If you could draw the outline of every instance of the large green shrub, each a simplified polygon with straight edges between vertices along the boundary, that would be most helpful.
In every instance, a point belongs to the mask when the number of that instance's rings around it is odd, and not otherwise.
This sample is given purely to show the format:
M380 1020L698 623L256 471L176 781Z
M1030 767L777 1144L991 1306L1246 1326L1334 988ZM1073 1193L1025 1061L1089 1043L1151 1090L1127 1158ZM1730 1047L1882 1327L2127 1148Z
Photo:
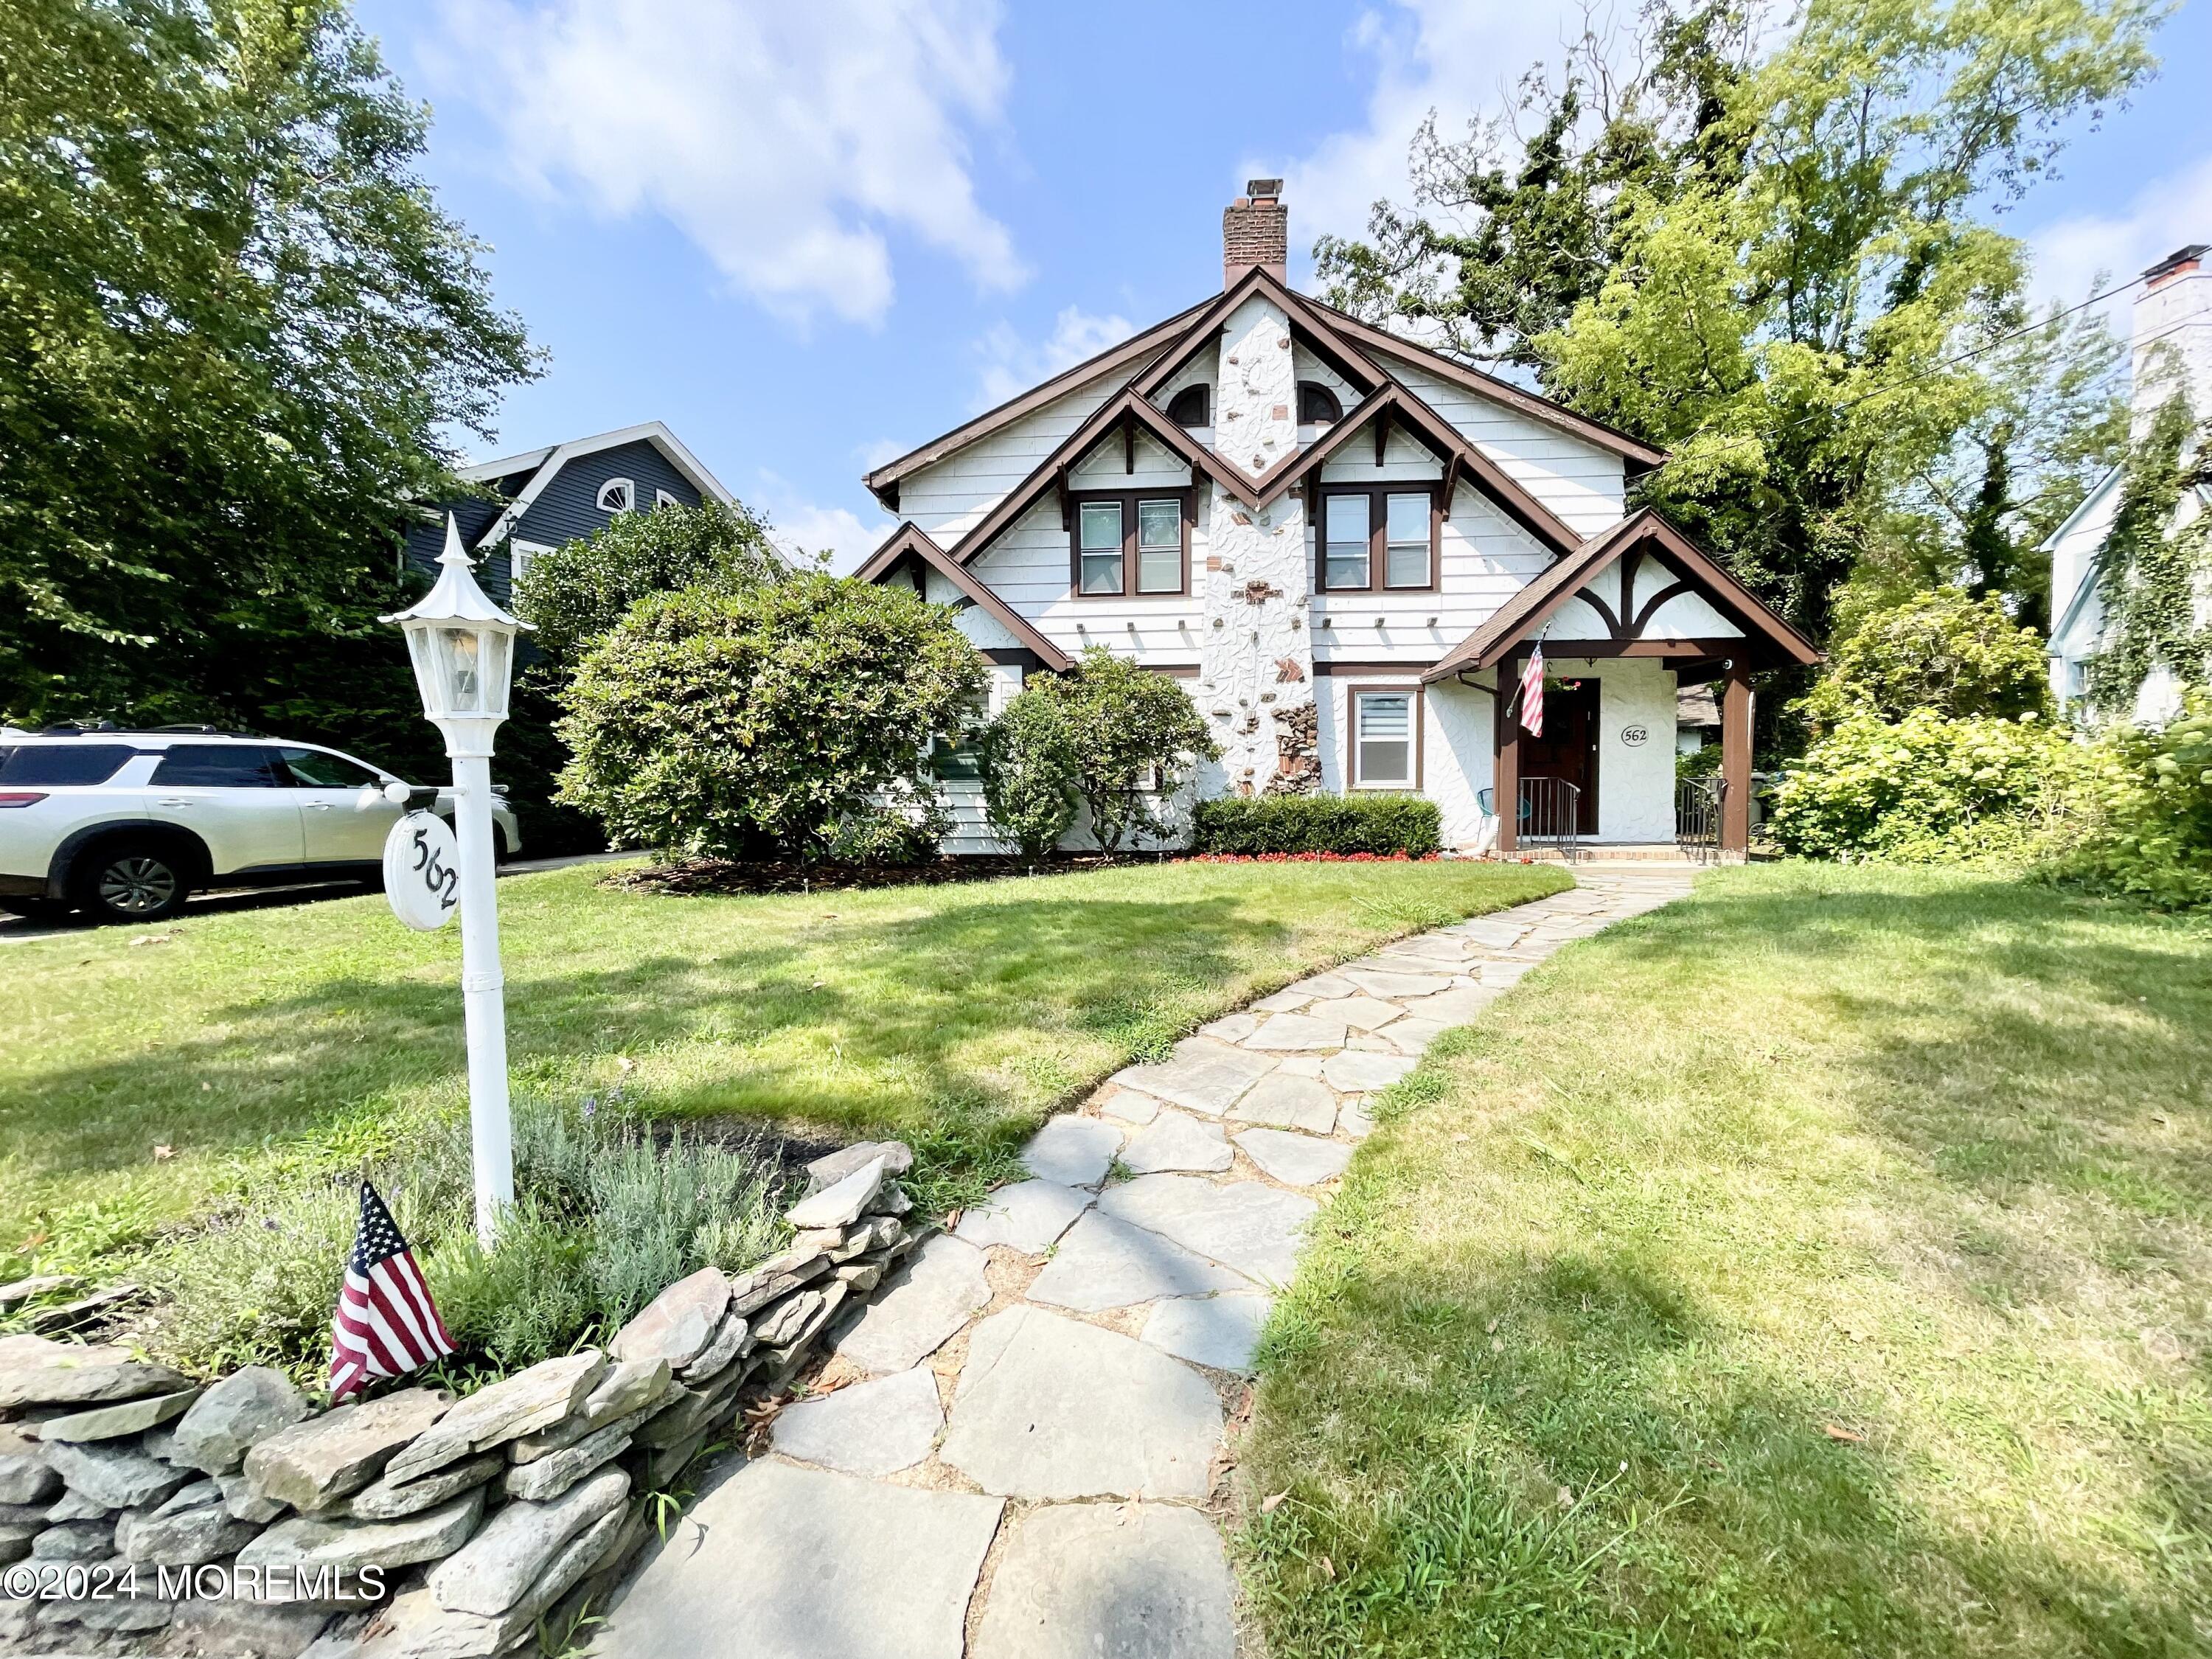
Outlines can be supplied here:
M2020 628L1995 596L1977 601L1956 587L1919 592L1898 605L1873 612L1834 646L1831 668L1801 705L1815 730L1832 728L1850 716L1869 714L1893 723L1923 709L1949 720L1985 717L2008 720L2052 713L2044 643L2033 629Z
M596 533L532 557L513 588L515 612L533 627L531 640L558 673L564 673L637 602L650 595L693 587L740 592L782 579L789 571L759 520L740 505L731 508L711 500L696 507L678 506L619 514Z
M1067 674L1038 678L1030 688L1051 701L1073 757L1077 790L1088 812L1090 830L1101 851L1117 852L1139 834L1172 835L1173 828L1157 810L1188 781L1199 762L1214 757L1219 751L1200 714L1177 682L1093 645Z
M2110 735L2099 748L2109 763L2094 779L2089 827L2080 844L2056 861L2051 872L2100 891L2127 895L2165 908L2212 908L2212 692L2189 692L2182 716L2156 732L2126 727Z
M1038 683L1024 690L981 732L980 747L987 823L993 836L1032 863L1048 855L1073 825L1079 802L1079 767L1061 697L1047 683Z
M1849 714L1813 747L1776 790L1768 826L1785 852L1846 860L1885 858L1920 863L2028 857L2055 834L2076 806L2089 757L2061 730L2035 716L1949 720L1923 708L1893 724L1865 713Z
M641 600L584 658L565 694L562 735L574 756L563 774L560 797L599 816L616 841L674 855L742 857L763 849L810 861L845 849L933 845L945 822L926 758L933 735L959 729L987 686L988 665L956 626L950 608L929 605L908 590L816 574L744 591L694 590Z
M1199 803L1194 816L1194 848L1203 854L1249 855L1316 853L1320 854L1429 856L1441 847L1440 811L1435 802L1413 794L1375 793L1347 795L1228 797Z

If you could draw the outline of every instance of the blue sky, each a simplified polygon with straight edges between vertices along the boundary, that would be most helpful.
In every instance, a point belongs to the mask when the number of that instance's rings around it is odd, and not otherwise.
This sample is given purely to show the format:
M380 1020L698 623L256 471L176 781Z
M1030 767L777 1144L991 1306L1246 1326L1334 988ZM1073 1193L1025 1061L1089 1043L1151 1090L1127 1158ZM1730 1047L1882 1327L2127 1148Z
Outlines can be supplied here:
M1376 195L1403 195L1406 142L1423 114L1496 111L1522 67L1555 49L1574 8L1549 0L1470 4L1445 0L1284 1L1263 8L1133 0L1109 7L977 0L360 0L359 15L408 88L436 111L427 171L446 204L488 244L497 292L550 354L544 378L507 395L493 454L659 417L787 538L850 566L890 526L858 481L865 469L1219 286L1218 211L1249 175L1284 174L1299 253L1323 230L1357 233ZM2038 249L2041 289L2079 299L2099 268L2130 274L2178 243L2212 240L2212 116L2181 66L2212 63L2212 0L2195 0L2162 30L2163 76L2096 129L2081 123L2060 170L2009 217Z

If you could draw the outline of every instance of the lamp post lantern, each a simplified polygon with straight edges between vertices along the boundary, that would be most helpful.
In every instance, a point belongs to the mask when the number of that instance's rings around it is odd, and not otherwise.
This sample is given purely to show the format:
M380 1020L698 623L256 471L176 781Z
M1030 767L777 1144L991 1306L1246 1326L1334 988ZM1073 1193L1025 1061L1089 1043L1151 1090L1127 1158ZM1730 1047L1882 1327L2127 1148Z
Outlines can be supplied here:
M479 587L450 514L439 576L432 589L413 607L382 618L404 630L426 716L441 729L453 767L458 837L459 921L463 949L463 984L471 1107L477 1229L480 1242L489 1249L500 1216L514 1201L511 1123L497 925L489 767L495 731L507 715L515 635L529 626L496 605Z

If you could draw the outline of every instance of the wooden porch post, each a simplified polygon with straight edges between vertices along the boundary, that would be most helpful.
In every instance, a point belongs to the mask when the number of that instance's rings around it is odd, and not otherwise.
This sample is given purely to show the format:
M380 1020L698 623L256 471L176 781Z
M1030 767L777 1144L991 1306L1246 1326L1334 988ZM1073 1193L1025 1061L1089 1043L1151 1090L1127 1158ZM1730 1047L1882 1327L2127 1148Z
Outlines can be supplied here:
M1508 706L1520 674L1517 653L1510 653L1497 665L1497 691L1492 700L1496 734L1493 769L1493 802L1498 820L1497 849L1503 854L1517 851L1518 757L1519 720L1508 714Z
M1725 674L1721 714L1723 759L1722 774L1725 785L1720 836L1720 851L1741 856L1747 851L1752 761L1751 693L1748 665L1740 658L1732 660Z

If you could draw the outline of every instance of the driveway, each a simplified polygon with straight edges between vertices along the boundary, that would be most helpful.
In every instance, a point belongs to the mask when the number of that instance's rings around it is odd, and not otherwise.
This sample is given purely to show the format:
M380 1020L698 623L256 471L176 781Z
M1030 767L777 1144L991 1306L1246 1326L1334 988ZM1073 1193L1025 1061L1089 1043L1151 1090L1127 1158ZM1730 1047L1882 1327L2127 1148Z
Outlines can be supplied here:
M360 896L365 890L362 884L351 882L323 882L273 888L219 890L193 895L175 921L233 912L278 908ZM61 933L80 933L100 931L81 920L72 919L58 923L35 921L0 914L0 945ZM509 862L501 866L499 875L503 878L563 868L576 865L610 862L637 855L627 853L603 853ZM109 924L109 929L158 927L160 923Z

